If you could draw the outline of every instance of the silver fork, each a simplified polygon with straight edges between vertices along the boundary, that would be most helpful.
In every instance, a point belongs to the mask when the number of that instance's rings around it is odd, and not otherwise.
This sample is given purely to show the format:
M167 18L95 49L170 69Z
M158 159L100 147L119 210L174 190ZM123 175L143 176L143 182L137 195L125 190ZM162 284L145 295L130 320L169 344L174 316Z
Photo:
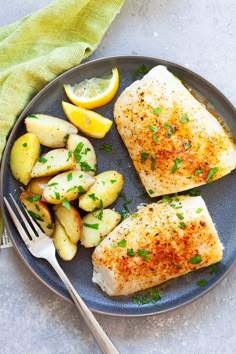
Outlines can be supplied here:
M55 248L52 239L42 232L42 231L34 221L25 208L24 209L29 219L35 230L34 231L10 192L10 197L28 232L32 240L30 239L21 222L15 214L14 211L5 196L4 201L11 217L22 239L33 256L46 259L51 265L57 273L65 285L76 306L95 338L99 347L104 354L119 354L119 352L101 327L92 313L76 291L68 278L58 263L55 254Z

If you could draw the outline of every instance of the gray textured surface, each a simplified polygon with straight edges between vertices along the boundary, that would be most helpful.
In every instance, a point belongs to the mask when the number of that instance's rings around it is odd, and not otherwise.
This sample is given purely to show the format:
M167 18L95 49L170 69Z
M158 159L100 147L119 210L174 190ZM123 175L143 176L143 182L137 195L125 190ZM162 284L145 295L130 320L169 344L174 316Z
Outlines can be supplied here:
M196 1L178 0L149 0L144 1L126 0L126 4L108 32L93 58L122 54L140 54L158 56L182 64L195 71L210 81L222 91L235 106L236 102L236 3L232 0L200 0ZM0 250L0 354L20 354L99 353L89 332L73 306L63 301L38 282L21 261L12 249ZM122 353L200 353L236 353L236 302L235 298L236 288L235 265L226 278L205 297L184 308L162 315L138 319L112 318L100 315L96 316ZM22 2L12 0L10 4L1 0L0 25L9 23L47 4L49 0L26 0Z

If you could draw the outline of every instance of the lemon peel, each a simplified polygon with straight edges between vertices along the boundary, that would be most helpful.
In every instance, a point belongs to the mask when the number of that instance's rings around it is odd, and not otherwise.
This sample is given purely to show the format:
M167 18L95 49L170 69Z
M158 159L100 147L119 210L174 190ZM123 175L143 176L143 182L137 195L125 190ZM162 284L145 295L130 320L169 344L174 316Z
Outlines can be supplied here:
M74 104L81 107L88 109L92 109L100 107L105 105L111 101L114 97L119 87L119 72L116 66L112 70L111 74L105 74L103 77L87 79L79 83L72 86L68 84L63 85L65 92L69 100Z

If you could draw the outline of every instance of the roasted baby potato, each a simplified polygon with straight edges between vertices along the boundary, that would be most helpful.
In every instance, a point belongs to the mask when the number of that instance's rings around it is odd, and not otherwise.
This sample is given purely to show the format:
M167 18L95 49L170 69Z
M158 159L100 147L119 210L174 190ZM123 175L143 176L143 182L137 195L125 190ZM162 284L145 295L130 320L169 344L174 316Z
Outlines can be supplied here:
M78 211L75 207L69 204L67 204L67 208L62 205L63 204L59 204L54 206L54 212L60 223L64 228L71 241L72 242L76 244L80 239L82 230L82 220Z
M121 219L121 215L115 211L111 209L106 209L98 211L89 213L83 217L82 221L83 223L83 227L80 241L83 246L87 248L92 247L96 247L104 238L107 235L117 226Z
M46 176L48 177L43 177L35 178L31 179L29 183L26 188L26 191L31 192L38 195L42 196L43 191L45 187L45 186L52 177L50 176Z
M31 178L56 175L58 173L69 170L74 169L76 165L76 161L74 156L72 152L66 149L62 148L60 149L55 149L48 152L40 156L38 160L33 167L31 173Z
M30 174L32 169L40 154L40 143L36 135L31 133L26 133L18 138L14 143L11 150L10 155L10 168L13 175L17 180L27 186L31 178Z
M27 116L25 120L26 128L27 132L33 133L38 136L38 138L41 144L48 147L55 148L64 147L68 138L69 134L75 134L79 131L74 125L62 119L55 117L47 115L41 114L32 114Z
M41 200L41 196L33 193L31 192L25 192L25 191L21 193L20 198L21 201L24 205L33 219L38 223L41 228L48 236L52 235L54 229L54 225L51 213L48 206L45 202Z
M101 207L101 204L105 208L113 203L117 198L120 192L123 187L124 180L122 175L118 172L113 170L109 170L101 173L95 177L96 181L92 187L84 194L79 198L79 207L86 211L93 211L96 209Z
M59 174L51 179L45 187L43 193L43 199L49 203L56 204L61 204L65 198L69 201L77 199L79 195L86 192L96 182L95 178L83 171L72 170Z
M73 259L76 254L77 250L77 244L76 244L71 241L64 228L56 217L55 220L55 227L53 235L53 241L57 252L60 257L61 258L65 261L69 261Z
M86 172L93 176L94 174L95 176L96 168L96 155L94 149L92 145L88 139L79 135L71 134L70 134L67 141L66 148L74 153L75 158L77 163L76 164L76 169L79 170Z

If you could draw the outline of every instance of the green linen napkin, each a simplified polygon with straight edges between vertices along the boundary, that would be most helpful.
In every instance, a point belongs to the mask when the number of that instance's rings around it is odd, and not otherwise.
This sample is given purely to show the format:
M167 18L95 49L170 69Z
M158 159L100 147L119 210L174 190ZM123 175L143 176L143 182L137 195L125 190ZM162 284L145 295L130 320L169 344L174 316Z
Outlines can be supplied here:
M38 91L42 89L45 85L61 73L78 64L95 50L112 21L121 8L125 0L54 0L45 8L30 15L25 17L16 23L0 28L0 161L6 141L7 136L16 119L27 104ZM0 214L0 237L2 233L3 223Z

